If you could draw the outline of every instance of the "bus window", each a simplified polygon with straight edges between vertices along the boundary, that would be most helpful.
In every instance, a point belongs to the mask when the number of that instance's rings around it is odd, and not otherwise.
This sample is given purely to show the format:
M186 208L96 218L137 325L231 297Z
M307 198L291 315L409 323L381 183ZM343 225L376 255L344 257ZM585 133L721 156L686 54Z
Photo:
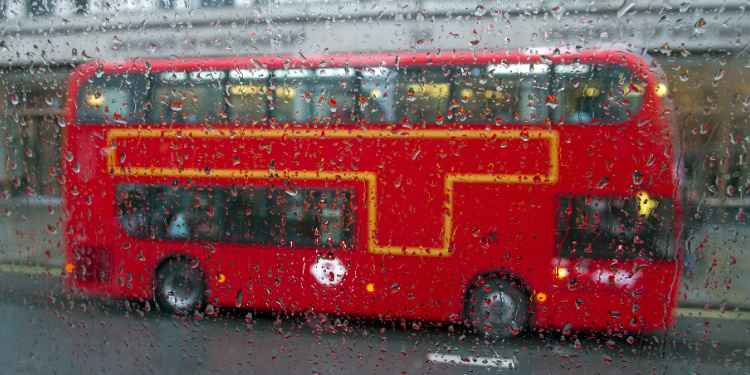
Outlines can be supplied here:
M455 80L455 88L450 107L451 113L455 121L464 123L469 122L490 122L495 120L494 112L490 108L497 99L499 102L499 96L495 97L496 93L494 87L491 77L486 70L479 67L463 67L457 69Z
M440 121L447 115L450 87L450 70L438 68L406 68L396 78L395 98L397 105L396 120L404 119L412 124L434 123Z
M331 247L340 247L344 244L351 244L353 236L352 230L353 218L351 194L347 192L336 192L329 189L300 189L292 196L284 189L276 189L271 193L272 199L271 206L282 208L277 213L278 227L274 241L276 243L286 244L291 243L302 246Z
M352 192L330 189L298 189L293 195L286 189L262 187L234 188L217 188L201 186L191 188L153 187L126 184L118 186L118 217L121 228L129 235L144 238L149 236L148 230L153 238L178 240L204 240L240 243L269 244L294 246L347 248L354 243L354 198Z
M638 112L642 101L645 85L633 75L631 71L624 67L616 66L576 64L570 65L555 65L556 82L552 85L557 104L554 113L553 121L568 124L618 124L634 115Z
M354 80L355 76L355 72L353 69L339 68L316 69L314 82L315 104L313 121L320 123L350 123L355 120L356 108L356 91L357 86Z
M274 111L276 122L294 122L303 123L312 117L312 90L311 86L313 75L313 71L308 69L291 69L287 70L276 70L273 77L275 86L274 93Z
M548 116L548 112L545 101L549 79L549 65L543 64L499 64L487 66L486 73L477 73L475 86L480 84L486 76L486 83L481 86L481 96L476 99L484 106L484 110L488 112L495 123L509 122L540 123L544 122ZM465 96L477 97L471 87L456 90L461 99Z
M675 257L672 227L674 218L671 199L655 199L642 193L636 196L616 197L594 196L583 196L561 197L558 215L558 236L560 247L560 256L568 258L620 259L629 259L638 258L651 260Z
M144 110L148 107L144 103L140 102L140 98L145 98L147 89L146 80L140 76L124 74L120 75L107 75L95 78L84 86L78 98L78 111L80 119L85 123L125 124L134 122L143 119L144 114L135 109Z
M195 239L218 240L220 233L219 219L222 217L219 213L222 193L209 187L198 187L196 188L180 188L176 189L158 188L153 188L150 194L155 197L156 205L151 227L156 237L170 239Z
M149 204L147 192L144 186L122 185L118 187L117 202L117 216L121 226L130 236L145 238L147 235L147 221Z
M316 123L330 123L353 122L356 111L355 101L356 95L354 77L354 70L339 68L315 69L317 70L304 69L274 70L274 81L276 86L274 91L275 101L275 117L277 122Z
M268 105L270 98L268 94L270 72L265 69L257 69L251 70L244 69L230 71L227 86L227 91L229 95L229 101L231 104L228 108L229 116L231 120L237 123L242 122L256 122L268 119Z
M222 81L227 73L219 71L199 72L173 72L159 73L152 97L153 109L150 116L151 121L156 122L177 123L182 122L187 123L216 122L226 119L225 104L222 86Z
M360 70L362 90L362 103L361 107L363 118L366 123L388 123L396 121L395 114L394 99L395 95L393 91L395 87L395 79L398 71L387 68L373 67Z

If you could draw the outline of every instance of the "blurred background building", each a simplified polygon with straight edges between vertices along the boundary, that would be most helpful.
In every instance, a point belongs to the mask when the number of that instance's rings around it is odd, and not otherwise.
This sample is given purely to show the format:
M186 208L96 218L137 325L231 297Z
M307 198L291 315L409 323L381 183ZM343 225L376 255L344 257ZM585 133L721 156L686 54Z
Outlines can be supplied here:
M683 142L684 185L691 204L689 220L742 220L750 187L747 163L750 144L749 110L750 102L750 55L747 50L750 28L744 2L707 0L642 2L633 0L512 2L400 1L395 2L323 0L313 1L275 0L1 0L0 5L0 111L3 139L0 143L1 177L4 207L34 206L53 213L60 196L60 135L65 125L62 119L67 77L75 64L96 59L128 59L273 54L310 55L400 51L450 53L454 50L471 50L481 54L488 50L567 47L605 48L613 44L625 45L658 58L669 84ZM47 222L49 227L34 225L40 231L56 232L60 219Z

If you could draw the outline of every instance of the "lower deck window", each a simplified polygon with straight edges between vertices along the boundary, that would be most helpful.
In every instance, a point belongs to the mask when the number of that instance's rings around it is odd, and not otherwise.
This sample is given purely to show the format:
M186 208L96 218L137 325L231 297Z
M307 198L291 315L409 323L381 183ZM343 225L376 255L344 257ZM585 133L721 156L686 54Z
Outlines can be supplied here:
M132 236L147 238L178 240L202 240L243 243L322 247L349 247L353 242L355 229L354 225L355 199L352 191L329 188L306 188L291 192L281 188L263 187L243 188L201 186L191 187L151 186L127 184L118 186L118 216L121 227Z

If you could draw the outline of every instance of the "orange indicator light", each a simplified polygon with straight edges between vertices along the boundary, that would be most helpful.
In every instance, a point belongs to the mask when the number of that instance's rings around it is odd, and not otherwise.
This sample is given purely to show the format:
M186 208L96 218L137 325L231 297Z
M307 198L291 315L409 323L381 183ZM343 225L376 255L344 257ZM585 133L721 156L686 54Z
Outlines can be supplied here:
M223 273L219 273L218 278L218 282L221 283L225 282L226 280L226 278L224 274Z
M72 273L75 267L74 265L69 263L65 265L65 269L68 273Z
M537 293L536 296L536 300L539 302L545 302L547 298L546 294L544 293Z
M374 292L375 288L374 289L374 284L370 283L369 283L367 284L366 285L366 290L371 293Z

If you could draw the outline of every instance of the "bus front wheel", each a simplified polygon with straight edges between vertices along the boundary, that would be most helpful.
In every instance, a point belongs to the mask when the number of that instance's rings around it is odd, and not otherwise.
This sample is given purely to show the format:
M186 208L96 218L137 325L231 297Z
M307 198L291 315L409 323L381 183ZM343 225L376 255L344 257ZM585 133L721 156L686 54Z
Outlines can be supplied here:
M168 260L159 267L156 273L155 290L155 298L162 310L181 314L185 314L200 308L203 302L206 287L202 272L196 263L183 258L175 258Z
M467 304L467 315L471 324L478 333L491 337L504 338L515 336L529 328L531 314L529 297L518 282L507 279L485 278L482 282L474 286L469 293Z

